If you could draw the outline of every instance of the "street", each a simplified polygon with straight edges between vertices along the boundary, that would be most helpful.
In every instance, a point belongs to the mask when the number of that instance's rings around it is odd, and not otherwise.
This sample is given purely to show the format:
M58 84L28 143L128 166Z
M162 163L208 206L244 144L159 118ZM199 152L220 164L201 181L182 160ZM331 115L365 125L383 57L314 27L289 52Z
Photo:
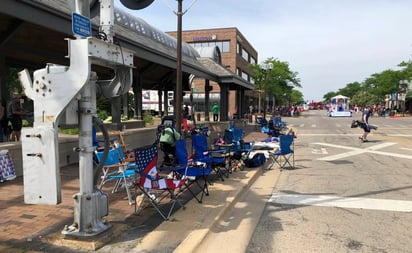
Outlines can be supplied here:
M412 153L412 118L386 118L375 116L369 119L370 124L378 126L378 130L371 133L368 137L369 141L364 143L359 141L361 129L350 129L351 120L360 119L360 113L350 118L331 118L326 116L326 111L309 111L296 118L284 118L297 133L295 141L295 169L282 171L271 196L268 201L247 248L247 252L397 252L412 252L412 242L410 238L412 230L412 173L411 169Z

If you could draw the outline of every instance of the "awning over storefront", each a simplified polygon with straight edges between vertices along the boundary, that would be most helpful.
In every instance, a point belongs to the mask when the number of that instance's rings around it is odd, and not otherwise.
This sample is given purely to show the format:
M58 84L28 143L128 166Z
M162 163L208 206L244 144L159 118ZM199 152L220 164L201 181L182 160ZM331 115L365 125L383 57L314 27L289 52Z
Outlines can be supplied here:
M64 38L73 37L71 29L71 11L66 0L45 1L41 0L23 1L3 0L0 9L0 32L1 36L0 49L4 53L5 65L12 67L18 67L36 69L43 68L46 63L52 63L68 65L67 52L67 43ZM160 31L141 19L135 17L121 10L115 9L115 41L121 46L134 51L135 75L139 75L143 84L143 89L157 89L169 85L173 88L176 76L176 39ZM221 83L228 83L232 86L240 85L249 89L254 89L253 85L243 80L217 63L207 59L202 59L198 53L189 45L183 42L182 49L182 58L183 86L187 87L190 74L213 81ZM94 36L98 34L99 17L95 16L92 20ZM111 75L105 69L95 66L93 70L103 75Z

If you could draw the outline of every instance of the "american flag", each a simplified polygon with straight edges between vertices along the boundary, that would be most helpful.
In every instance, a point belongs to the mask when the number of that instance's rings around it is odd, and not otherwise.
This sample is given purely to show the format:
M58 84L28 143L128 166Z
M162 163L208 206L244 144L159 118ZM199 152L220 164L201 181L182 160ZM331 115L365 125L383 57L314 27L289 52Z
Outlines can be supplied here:
M157 164L157 153L158 155L156 143L152 145L147 147L141 148L136 149L135 157L136 159L136 164L137 168L136 169L139 174L141 174L141 179L146 177L148 177L144 175L148 175L154 179L158 177L158 174L156 166Z
M157 169L157 161L158 157L157 146L158 145L154 144L145 148L140 148L136 149L135 157L137 166L136 171L140 176L140 185L147 189L168 189L166 188L173 189L179 187L184 184L184 180L179 180L167 179L159 177Z

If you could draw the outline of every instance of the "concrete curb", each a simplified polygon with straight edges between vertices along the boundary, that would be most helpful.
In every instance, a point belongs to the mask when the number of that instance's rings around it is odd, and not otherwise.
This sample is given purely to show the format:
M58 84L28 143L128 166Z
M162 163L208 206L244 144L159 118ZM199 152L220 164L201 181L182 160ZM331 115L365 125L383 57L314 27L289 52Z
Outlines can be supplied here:
M194 252L198 245L201 244L204 239L210 231L210 229L216 225L224 216L231 208L233 208L238 201L241 197L250 187L257 179L261 174L264 167L266 170L267 162L263 165L255 170L249 171L248 174L252 174L249 178L242 181L242 186L235 191L226 199L225 206L221 208L220 212L218 214L207 229L197 230L191 232L179 245L175 250L174 253L179 253Z
M236 171L228 178L223 182L215 182L209 189L210 195L205 197L203 203L199 204L196 200L189 201L186 205L186 209L176 211L170 221L164 222L158 226L155 230L148 234L133 250L133 252L174 252L178 253L183 252L193 252L198 245L200 245L209 232L212 227L216 225L223 216L230 210L257 179L262 174L268 163L256 169L246 171Z

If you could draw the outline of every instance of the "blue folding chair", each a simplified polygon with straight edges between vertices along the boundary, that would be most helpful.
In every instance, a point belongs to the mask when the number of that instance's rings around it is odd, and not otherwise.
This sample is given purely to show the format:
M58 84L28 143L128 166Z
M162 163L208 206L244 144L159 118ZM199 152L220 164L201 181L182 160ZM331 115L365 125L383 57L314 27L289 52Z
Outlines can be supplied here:
M101 177L101 181L98 189L102 189L103 185L110 181L115 180L115 184L112 190L112 194L113 193L117 192L120 186L123 185L127 193L128 200L130 205L133 204L132 196L130 192L129 186L131 182L129 181L135 179L135 173L134 169L128 169L128 163L123 163L119 160L118 151L115 149L110 149L108 153L107 157L102 168L103 175ZM104 151L96 151L95 154L98 163L102 162Z
M286 129L287 125L287 123L281 120L283 119L279 116L274 116L276 117L272 117L269 121L267 134L271 136L277 137L282 134L282 132Z
M136 168L136 172L140 177L139 183L137 185L143 194L143 198L148 199L150 203L164 220L168 220L170 217L177 203L182 209L186 209L184 205L174 192L184 186L187 180L186 178L179 179L173 178L166 178L159 175L157 167L158 154L157 147L157 142L151 145L135 149ZM135 201L135 213L139 214L143 207ZM171 202L168 206L163 204L161 208L162 200L169 197Z
M200 203L202 203L203 197L209 195L208 182L208 176L212 173L211 164L212 159L207 151L203 152L198 151L197 153L195 150L195 155L193 159L188 160L188 154L186 146L186 142L185 138L180 140L176 141L176 151L177 169L173 170L182 176L192 180L186 181L185 185L188 190L196 200ZM200 142L206 141L206 135L193 135L194 139ZM198 196L198 192L193 191L190 187L192 184L196 184L200 188L201 192L200 198ZM200 177L204 182L198 182Z
M288 164L288 168L294 168L295 166L294 151L294 135L280 135L279 138L280 145L279 149L275 152L269 152L270 157L272 158L273 162L275 162L280 166L280 170L281 170L285 169Z
M230 145L229 149L230 155L230 172L231 172L237 169L243 170L244 161L248 158L249 153L253 150L253 143L249 142L245 142L243 139L243 130L233 126L229 129L225 130L225 139L226 143Z

